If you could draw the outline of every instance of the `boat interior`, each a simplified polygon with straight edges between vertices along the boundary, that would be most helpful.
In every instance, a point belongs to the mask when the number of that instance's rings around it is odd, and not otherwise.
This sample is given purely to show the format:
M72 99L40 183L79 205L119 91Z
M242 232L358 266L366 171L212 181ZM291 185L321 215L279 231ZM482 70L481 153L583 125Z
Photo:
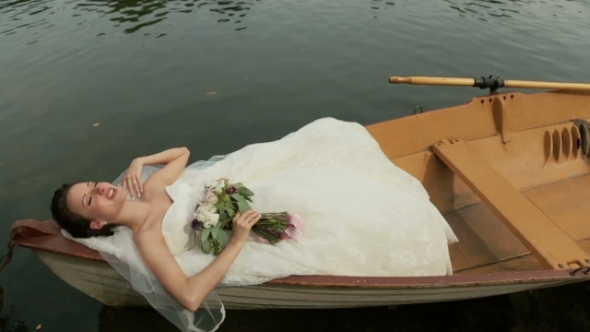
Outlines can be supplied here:
M590 203L590 169L587 159L589 142L587 126L571 119L585 120L590 117L590 98L589 94L555 91L538 94L503 93L478 97L464 105L431 112L426 112L372 125L367 128L393 163L419 179L429 193L431 201L441 211L459 239L458 243L451 245L450 250L455 275L551 269L574 269L590 266Z

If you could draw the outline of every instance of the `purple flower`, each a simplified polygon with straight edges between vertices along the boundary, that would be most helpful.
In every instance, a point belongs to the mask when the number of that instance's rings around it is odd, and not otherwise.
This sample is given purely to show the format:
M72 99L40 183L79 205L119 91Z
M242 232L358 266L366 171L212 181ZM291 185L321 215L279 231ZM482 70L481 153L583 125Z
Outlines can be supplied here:
M201 228L201 222L200 224L199 220L195 219L191 222L191 228L194 230L200 230Z

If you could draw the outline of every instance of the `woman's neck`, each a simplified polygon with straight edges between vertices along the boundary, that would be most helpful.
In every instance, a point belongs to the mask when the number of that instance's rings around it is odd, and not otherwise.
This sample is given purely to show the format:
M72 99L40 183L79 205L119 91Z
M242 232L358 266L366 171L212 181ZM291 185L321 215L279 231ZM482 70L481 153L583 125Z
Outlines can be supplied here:
M147 202L139 201L126 201L121 210L114 223L125 226L129 228L134 232L142 228L147 220L151 212L151 206Z

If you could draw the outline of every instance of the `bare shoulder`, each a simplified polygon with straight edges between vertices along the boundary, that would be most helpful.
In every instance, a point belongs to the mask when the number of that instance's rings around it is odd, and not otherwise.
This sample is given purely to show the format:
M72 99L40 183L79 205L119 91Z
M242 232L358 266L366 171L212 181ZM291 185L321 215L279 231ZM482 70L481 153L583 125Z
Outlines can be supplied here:
M147 227L139 231L134 234L134 241L139 251L143 253L152 249L156 247L161 248L162 244L164 247L166 244L162 232L155 223L149 227Z
M148 198L150 206L150 218L144 222L141 228L134 232L134 241L141 252L150 251L156 247L160 250L165 247L167 247L162 230L162 225L163 219L167 210L171 206L172 202L165 192L160 192L162 193L155 192Z

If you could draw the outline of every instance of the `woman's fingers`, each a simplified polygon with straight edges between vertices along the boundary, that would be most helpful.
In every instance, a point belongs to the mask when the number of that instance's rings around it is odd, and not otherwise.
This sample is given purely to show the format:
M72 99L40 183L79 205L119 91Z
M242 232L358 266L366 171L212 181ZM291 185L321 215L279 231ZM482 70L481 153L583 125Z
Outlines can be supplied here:
M142 184L140 176L131 174L127 174L122 182L122 187L130 193L132 198L139 197L137 198L141 197L141 193L143 192L143 184Z
M244 214L237 213L233 220L235 222L242 225L247 225L256 221L260 218L260 214L258 212L251 210L249 210L243 213Z
M133 182L133 180L131 176L129 176L125 178L125 181L127 189L129 192L132 198L134 198L136 197L136 193L135 186Z
M133 186L135 191L135 195L138 197L141 197L141 183L140 179L136 176L137 177L132 178Z
M253 226L261 217L261 214L258 214L256 215L248 221L249 226Z
M260 215L259 213L255 211L251 211L251 213L247 216L244 219L244 223L249 226L250 226L260 219Z
M247 222L251 222L251 221L256 219L259 215L257 212L253 211L252 212L248 217Z
M128 190L132 198L134 198L135 197L134 188L133 188L131 179L129 177L125 179L127 184Z

